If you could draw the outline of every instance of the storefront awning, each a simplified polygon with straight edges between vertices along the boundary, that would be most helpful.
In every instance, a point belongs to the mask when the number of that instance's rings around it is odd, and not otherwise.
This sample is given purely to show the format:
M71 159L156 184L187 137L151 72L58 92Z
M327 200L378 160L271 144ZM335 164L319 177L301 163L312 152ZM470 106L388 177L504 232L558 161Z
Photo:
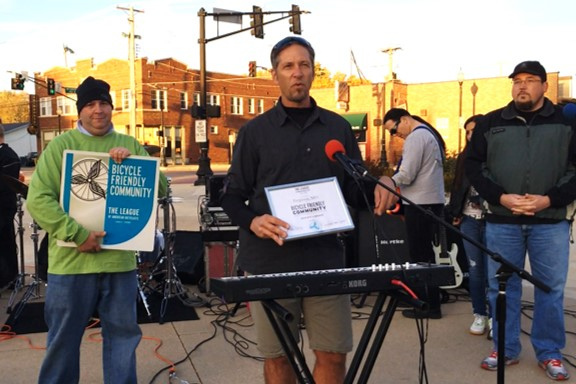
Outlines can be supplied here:
M352 128L353 131L363 131L367 130L367 114L365 113L356 113L354 114L342 114L341 116L345 118L350 124Z

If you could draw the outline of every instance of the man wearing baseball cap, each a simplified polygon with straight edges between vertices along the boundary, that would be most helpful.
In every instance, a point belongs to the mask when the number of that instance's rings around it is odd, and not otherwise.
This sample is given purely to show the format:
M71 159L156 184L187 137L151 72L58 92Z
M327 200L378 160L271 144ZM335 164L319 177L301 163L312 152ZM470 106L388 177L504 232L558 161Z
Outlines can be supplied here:
M101 240L107 233L85 228L64 212L59 202L63 152L68 149L108 153L117 163L131 155L148 156L147 152L135 138L116 132L111 121L113 108L109 83L88 76L77 89L77 107L79 119L76 128L54 138L41 154L29 187L27 207L32 217L49 235L48 285L46 290L45 315L48 331L46 354L40 371L38 383L80 383L79 359L82 336L90 318L97 310L102 327L103 347L103 383L137 383L136 352L141 336L136 314L137 281L135 251L101 249ZM77 247L65 247L57 245L57 239L75 243ZM161 177L159 190L162 197L166 192L166 179Z
M523 269L528 254L532 275L550 288L550 293L534 286L534 309L530 337L539 366L544 369L548 377L557 381L568 380L569 373L562 362L562 350L565 346L565 334L563 300L569 262L569 243L571 220L575 211L571 204L576 198L576 126L564 117L561 109L544 96L548 88L546 69L537 61L525 61L518 64L509 76L512 80L512 100L507 106L491 112L478 120L469 147L469 151L465 163L467 176L480 195L489 204L486 216L486 246L519 269ZM504 353L505 365L519 364L521 319L522 278L512 270L506 284L506 324L493 323L493 352L481 362L481 368L488 370L497 370L498 353ZM500 283L497 277L503 264L490 258L488 262L488 296L493 318L498 319L497 297ZM497 351L499 326L505 326L505 351Z

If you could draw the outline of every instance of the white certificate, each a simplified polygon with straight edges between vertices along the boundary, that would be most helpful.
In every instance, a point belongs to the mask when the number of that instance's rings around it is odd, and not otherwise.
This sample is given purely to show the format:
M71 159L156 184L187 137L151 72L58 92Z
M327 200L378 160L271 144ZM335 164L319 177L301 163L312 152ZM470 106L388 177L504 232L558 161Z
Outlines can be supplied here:
M269 187L265 188L266 193L272 214L290 224L286 240L323 235L330 233L347 231L353 229L354 225L336 178L328 178Z

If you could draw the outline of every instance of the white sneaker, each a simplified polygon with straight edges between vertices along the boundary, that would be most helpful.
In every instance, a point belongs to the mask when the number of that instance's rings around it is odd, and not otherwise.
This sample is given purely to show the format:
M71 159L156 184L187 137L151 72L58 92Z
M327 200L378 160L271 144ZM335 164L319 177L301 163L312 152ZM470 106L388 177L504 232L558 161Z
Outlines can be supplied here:
M488 330L489 330L487 338L489 339L487 340L492 340L493 338L493 331L492 322L492 318L489 318L488 321Z
M487 316L480 315L476 314L474 314L474 320L469 330L470 333L476 335L482 335L485 333L488 319Z

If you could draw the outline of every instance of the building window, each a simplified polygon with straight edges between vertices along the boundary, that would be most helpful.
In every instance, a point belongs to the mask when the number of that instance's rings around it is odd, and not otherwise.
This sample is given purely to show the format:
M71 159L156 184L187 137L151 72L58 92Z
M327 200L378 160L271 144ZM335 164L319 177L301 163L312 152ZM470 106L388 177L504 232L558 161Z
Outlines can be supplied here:
M51 116L52 114L52 99L51 97L47 97L45 98L40 98L39 102L40 110L40 116Z
M180 92L180 109L182 110L186 110L188 107L188 102L187 93L185 92Z
M220 96L216 94L207 94L207 105L220 105Z
M130 95L131 93L129 89L126 89L121 91L121 99L122 97L121 105L121 109L124 110L129 110L130 106Z
M230 108L230 113L234 115L243 115L242 98L234 96L231 97Z
M251 114L255 114L256 112L255 99L253 98L249 98L248 101L248 113Z
M75 104L75 100L69 99L71 98L65 97L60 96L58 97L57 98L57 114L64 115L74 115L76 111Z
M167 92L164 90L153 90L151 94L152 98L151 103L151 108L154 110L162 110L166 111L166 102Z
M196 92L195 94L194 92L193 99L193 103L197 104L195 105L200 105L200 93Z
M217 135L218 133L218 126L210 126L210 134Z
M260 114L264 113L264 101L263 99L259 99L258 102L258 109L257 113Z

